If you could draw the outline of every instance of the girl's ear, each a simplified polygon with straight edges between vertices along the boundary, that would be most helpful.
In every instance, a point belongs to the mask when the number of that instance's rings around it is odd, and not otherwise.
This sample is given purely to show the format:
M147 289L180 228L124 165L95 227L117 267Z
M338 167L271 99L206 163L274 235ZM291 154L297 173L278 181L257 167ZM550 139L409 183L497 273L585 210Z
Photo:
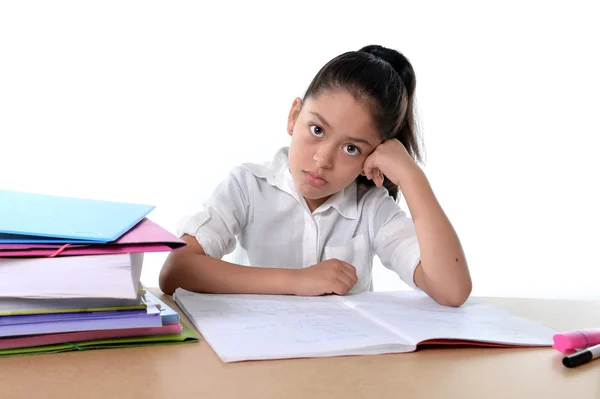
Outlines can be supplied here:
M287 127L287 131L290 136L293 134L294 127L302 106L302 100L298 97L294 99L294 100L290 111L288 117Z

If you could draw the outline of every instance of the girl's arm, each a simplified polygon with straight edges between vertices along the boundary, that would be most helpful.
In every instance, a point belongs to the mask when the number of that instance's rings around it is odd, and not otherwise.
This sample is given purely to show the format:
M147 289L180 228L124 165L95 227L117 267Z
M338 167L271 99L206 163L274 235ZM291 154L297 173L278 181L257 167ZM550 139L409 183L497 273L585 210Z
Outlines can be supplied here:
M288 269L248 267L234 264L207 256L202 247L195 238L189 235L185 235L181 238L186 242L187 246L171 252L168 256L161 270L159 278L159 286L162 292L170 295L179 287L193 292L216 293L281 294L289 294L294 270Z
M419 167L415 165L415 169L405 174L400 186L404 195L414 222L421 252L421 262L415 270L414 281L417 286L439 303L451 306L460 306L465 302L471 293L472 283L464 253L459 239L454 229L437 200L425 175Z
M421 289L440 304L451 306L461 306L471 294L472 283L464 253L459 239L453 227L439 204L423 171L412 159L402 144L396 138L384 142L366 159L364 166L364 174L375 182L377 186L381 186L383 179L382 173L389 179L400 187L408 205L415 227L420 248L421 260L414 273L414 282Z
M181 237L188 245L172 252L168 256L161 270L159 278L159 286L162 292L170 295L179 287L193 292L214 293L274 294L307 295L319 295L333 293L341 295L346 294L357 282L356 272L353 266L337 260L328 260L307 268L299 269L269 268L254 267L238 265L207 256L195 237L186 234Z

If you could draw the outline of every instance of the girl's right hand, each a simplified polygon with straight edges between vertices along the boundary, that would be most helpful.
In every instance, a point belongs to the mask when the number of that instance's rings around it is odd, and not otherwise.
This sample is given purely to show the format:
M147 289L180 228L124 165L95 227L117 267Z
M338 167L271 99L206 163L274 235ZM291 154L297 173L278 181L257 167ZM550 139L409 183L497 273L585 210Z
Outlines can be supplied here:
M344 295L350 291L358 281L355 267L348 263L337 259L329 259L315 265L302 269L295 270L296 274L294 277L293 288L293 294L300 296L315 296L327 294L333 294Z

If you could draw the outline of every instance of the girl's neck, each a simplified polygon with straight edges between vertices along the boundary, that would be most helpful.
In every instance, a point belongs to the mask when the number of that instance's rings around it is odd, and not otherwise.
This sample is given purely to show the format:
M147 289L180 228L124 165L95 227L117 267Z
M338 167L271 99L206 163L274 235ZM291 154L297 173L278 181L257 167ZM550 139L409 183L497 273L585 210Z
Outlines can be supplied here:
M328 196L330 197L326 197L317 199L310 199L304 198L305 201L308 207L311 214L318 208L328 200L331 196Z

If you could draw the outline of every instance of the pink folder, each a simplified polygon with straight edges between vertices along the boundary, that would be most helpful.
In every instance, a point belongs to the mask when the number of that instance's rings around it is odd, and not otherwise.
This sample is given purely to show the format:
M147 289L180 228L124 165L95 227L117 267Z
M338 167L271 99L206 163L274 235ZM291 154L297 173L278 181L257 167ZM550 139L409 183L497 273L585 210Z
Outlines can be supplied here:
M29 244L0 244L0 257L45 257L79 255L93 255L127 253L154 252L167 252L185 246L185 242L149 219L145 218L117 240L106 244L39 244L35 243Z
M173 323L157 327L132 328L124 329L102 330L85 331L62 333L46 334L21 337L13 337L0 339L0 349L5 349L29 347L35 346L56 344L70 342L75 342L113 338L129 337L170 334L179 334L183 331L180 323Z

